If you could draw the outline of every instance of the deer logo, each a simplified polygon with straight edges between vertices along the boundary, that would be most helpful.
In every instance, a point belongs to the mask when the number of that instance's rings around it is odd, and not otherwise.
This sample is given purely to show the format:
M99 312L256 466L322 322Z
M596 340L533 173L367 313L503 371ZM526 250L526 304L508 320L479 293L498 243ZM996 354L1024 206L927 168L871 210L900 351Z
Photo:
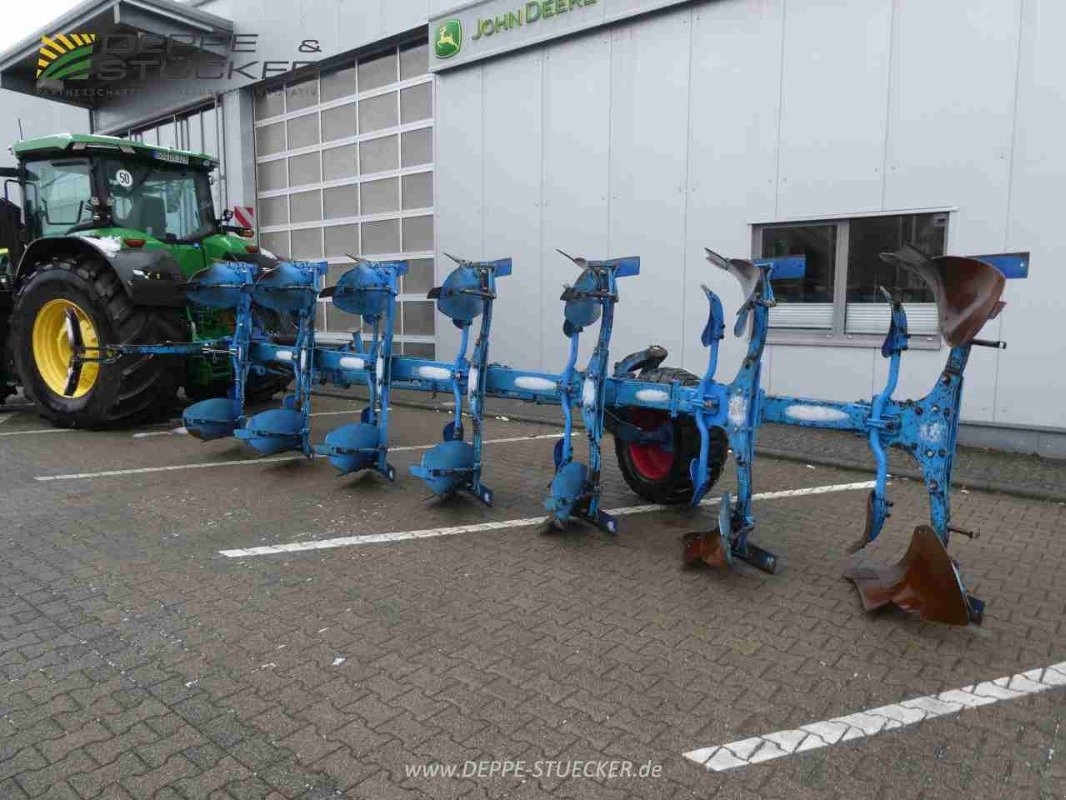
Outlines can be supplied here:
M450 58L460 51L462 44L462 28L459 19L450 19L438 25L434 42L434 51L438 58Z

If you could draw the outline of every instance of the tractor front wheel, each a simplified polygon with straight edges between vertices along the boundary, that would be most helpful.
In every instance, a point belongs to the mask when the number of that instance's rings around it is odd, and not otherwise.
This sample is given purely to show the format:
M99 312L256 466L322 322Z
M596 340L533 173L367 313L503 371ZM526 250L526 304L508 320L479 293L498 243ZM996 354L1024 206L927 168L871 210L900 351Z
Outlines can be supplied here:
M614 435L616 455L624 479L631 489L642 498L655 503L680 504L690 501L693 489L689 468L691 460L699 457L700 437L698 429L692 417L671 418L668 412L643 408L622 408L615 416L649 433L661 430L665 425L669 431L670 445L628 442ZM720 476L728 454L728 439L722 428L712 428L709 455L710 485L714 485ZM676 368L654 368L641 371L639 378L643 381L668 384L676 381L682 385L696 385L700 379L688 371Z
M171 310L133 306L116 276L106 262L90 259L60 258L41 265L18 290L11 319L11 352L24 392L46 418L60 427L100 428L126 424L172 411L183 368L175 357L123 355L113 363L84 362L79 373L72 371L73 342L79 340L92 356L92 348L102 344L153 344L187 338L179 316Z

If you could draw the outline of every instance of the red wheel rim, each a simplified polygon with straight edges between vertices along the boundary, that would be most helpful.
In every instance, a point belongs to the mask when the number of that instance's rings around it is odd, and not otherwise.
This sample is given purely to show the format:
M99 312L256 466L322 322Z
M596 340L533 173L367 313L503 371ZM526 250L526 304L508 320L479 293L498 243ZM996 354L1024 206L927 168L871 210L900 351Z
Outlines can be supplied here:
M628 447L629 455L633 465L642 478L651 481L661 480L670 475L675 459L675 453L667 450L659 443L651 444L630 443ZM669 416L666 412L648 409L634 409L629 414L628 421L645 431L652 432L659 430L663 425L669 422Z

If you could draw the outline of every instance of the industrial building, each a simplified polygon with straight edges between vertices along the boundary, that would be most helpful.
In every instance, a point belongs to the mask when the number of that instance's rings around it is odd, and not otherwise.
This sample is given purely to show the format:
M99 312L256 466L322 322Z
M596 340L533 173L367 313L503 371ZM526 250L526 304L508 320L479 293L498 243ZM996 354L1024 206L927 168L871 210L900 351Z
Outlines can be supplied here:
M409 258L397 339L404 353L449 358L455 330L437 318L425 292L450 269L444 252L472 258L514 256L515 274L501 281L492 358L557 371L566 358L558 294L576 270L555 249L595 257L640 255L642 273L620 287L626 323L614 331L615 358L654 342L669 348L672 362L700 374L706 358L698 337L707 316L701 282L719 291L728 311L741 300L731 280L706 264L704 246L731 256L806 254L807 276L780 283L762 384L767 392L844 399L867 397L885 382L886 368L878 347L889 320L881 285L903 294L914 334L899 396L923 392L943 366L946 350L936 333L936 311L927 288L880 263L877 253L911 242L934 254L1030 253L1030 275L1007 285L1007 307L982 336L1009 342L1007 350L977 349L971 361L964 403L963 441L1066 457L1066 343L1058 331L1058 291L1066 291L1066 230L1057 217L1066 159L1059 135L1066 117L1066 54L1057 39L1066 24L1066 6L1049 0L710 0L485 0L456 7L454 0L322 0L281 3L271 0L89 0L0 57L3 88L88 109L91 130L210 153L221 159L216 202L252 217L264 248L301 259L328 259L334 279L359 255ZM83 80L45 87L36 79L41 37L93 33L102 65ZM327 306L320 320L326 333L345 333L353 320ZM744 348L727 338L722 369L734 368Z

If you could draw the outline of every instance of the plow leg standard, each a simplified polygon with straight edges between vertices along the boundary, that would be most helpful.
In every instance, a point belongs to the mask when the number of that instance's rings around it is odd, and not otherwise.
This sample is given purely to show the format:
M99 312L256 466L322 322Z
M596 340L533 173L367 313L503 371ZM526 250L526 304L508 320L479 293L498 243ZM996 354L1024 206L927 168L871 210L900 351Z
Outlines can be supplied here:
M511 275L512 259L477 262L453 258L458 266L428 296L460 332L456 358L448 362L392 355L399 278L408 271L406 261L373 262L362 259L332 287L321 290L326 263L286 262L269 269L223 261L194 275L185 287L191 302L234 311L237 323L231 337L192 344L74 346L70 368L132 352L159 355L225 353L232 359L234 380L228 395L187 407L183 421L191 434L205 440L235 435L264 455L293 450L326 457L341 475L369 469L395 480L396 472L389 462L389 397L392 386L454 396L454 412L437 443L411 471L440 499L463 493L491 505L494 493L482 483L484 409L488 396L561 406L564 432L554 449L555 473L544 503L550 523L558 527L579 519L616 534L617 522L599 508L603 434L609 429L617 442L627 482L649 500L699 504L718 479L729 448L736 465L736 488L723 496L716 526L683 537L684 562L726 567L739 559L772 574L779 558L749 541L755 525L752 504L756 434L763 421L857 432L867 437L876 466L876 485L868 497L865 527L845 571L869 611L892 603L924 619L960 625L981 621L984 604L965 590L957 564L947 553L949 535L950 525L950 489L965 366L974 346L1003 347L975 336L1000 310L1005 277L1025 277L1027 254L931 258L910 247L881 257L916 272L934 288L942 333L950 348L945 366L932 390L916 401L893 398L909 336L903 304L886 291L892 319L880 352L890 362L885 387L868 402L847 403L765 395L759 381L773 298L772 279L802 277L806 264L802 255L758 260L726 259L708 249L707 260L739 281L743 298L732 332L747 339L747 349L736 375L728 382L718 380L718 347L725 334L725 316L719 296L704 286L709 315L700 339L709 357L702 377L660 366L668 353L658 345L623 358L608 371L619 279L639 274L639 257L593 260L567 256L581 272L563 291L563 332L569 341L568 358L560 373L520 370L488 361L496 280ZM887 450L894 446L910 453L920 464L930 499L930 524L918 526L903 560L890 566L867 563L863 548L879 535L889 515ZM344 425L312 444L309 423L314 383L365 387L368 399L358 422ZM245 383L251 368L292 369L295 388L281 406L246 418L244 409ZM338 310L362 317L349 342L325 347L314 342L318 297L330 297ZM297 334L286 342L257 333L251 314L257 305L292 317ZM598 322L596 343L586 365L578 367L580 335ZM575 411L581 415L588 460L579 459L575 446ZM479 319L473 350L469 337ZM464 408L472 429L467 439Z

